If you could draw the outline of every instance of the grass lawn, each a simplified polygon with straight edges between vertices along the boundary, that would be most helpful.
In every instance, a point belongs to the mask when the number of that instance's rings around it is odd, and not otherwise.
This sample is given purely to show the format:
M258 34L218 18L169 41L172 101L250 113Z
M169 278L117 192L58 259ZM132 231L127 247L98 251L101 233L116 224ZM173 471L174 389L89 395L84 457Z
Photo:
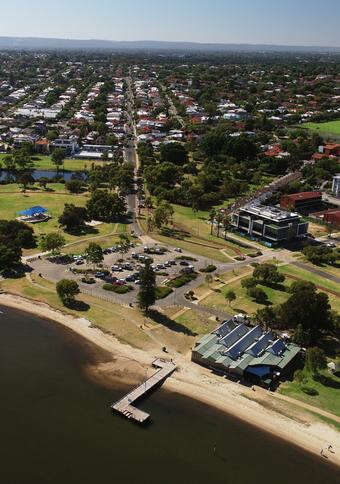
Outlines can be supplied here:
M40 277L34 273L30 275L34 283L28 281L25 277L18 279L8 279L1 281L1 288L7 292L24 296L29 299L42 301L56 309L79 318L84 317L103 331L111 334L121 341L137 348L148 349L159 349L164 346L172 348L181 353L186 354L194 344L195 337L191 330L166 316L162 319L157 320L146 317L137 309L127 307L90 296L86 294L79 294L77 298L90 306L87 310L76 311L63 307L55 291L55 284Z
M173 205L175 211L174 218L174 227L176 236L170 236L162 235L156 232L151 233L152 237L161 242L170 245L175 246L199 255L214 259L221 262L229 262L233 257L247 253L252 252L252 249L246 249L236 244L210 234L210 226L206 221L210 212L204 211L193 212L191 208L185 207L178 205ZM141 218L140 223L144 230L146 230L146 220ZM221 234L223 233L221 228Z
M241 285L241 278L224 286L202 300L200 304L217 309L229 312L238 313L242 312L250 315L254 313L259 309L265 307L264 305L256 303L247 295L246 290ZM270 288L259 284L258 287L264 290L268 297L268 300L274 305L280 304L287 300L288 296L288 293ZM236 300L230 306L225 297L226 292L230 290L234 291L236 295Z
M211 319L206 315L202 315L194 310L189 310L184 313L176 318L175 321L179 323L198 335L206 334L214 330L218 325L215 318Z
M314 269L318 269L328 274L340 277L340 265L336 266L326 264L318 266L313 264L308 261L303 257L300 261ZM338 292L340 292L340 288L339 287Z
M8 184L0 184L0 196L4 193L18 193L23 194L22 189L22 185L15 183L10 183ZM65 188L65 184L61 183L48 183L47 186L48 190L55 192L66 194L70 194ZM38 183L36 183L29 186L26 192L35 192L50 193L49 191L45 191L40 187Z
M312 282L316 285L321 286L325 288L333 291L340 292L340 289L337 283L324 278L316 274L312 273L308 271L292 265L288 264L289 265L280 266L279 271L286 275L292 275L308 281ZM289 278L285 283L290 283ZM321 266L319 270L324 270Z
M64 170L75 171L80 171L88 169L89 170L94 165L99 166L97 165L103 166L104 162L102 161L96 161L88 159L83 160L77 159L65 159L63 166ZM50 156L37 154L32 156L32 161L33 159L35 169L48 170L55 170L56 168L55 164L52 161ZM0 165L2 160L8 154L4 153L0 153Z
M319 224L313 222L309 222L308 231L315 237L322 237L327 235L327 231L325 225Z
M40 205L46 208L52 217L46 222L34 224L34 231L36 235L45 234L52 232L59 231L58 217L63 211L65 203L72 203L78 206L84 206L89 196L83 194L75 195L65 192L49 192L45 191L24 193L5 193L0 191L0 219L15 219L18 212L33 206ZM115 224L104 223L94 228L92 233L80 236L76 236L64 233L65 238L67 243L86 238L98 235L107 235L114 231Z
M312 122L306 123L305 122L303 126L308 128L314 131L317 131L321 133L328 133L338 135L340 135L340 120L336 120L334 121L333 121L317 123Z
M312 282L316 285L333 291L340 292L339 285L335 282L326 279L322 277L307 271L291 265L287 265L279 267L279 271L286 275L292 275L301 279ZM330 293L327 292L332 309L340 313L340 298ZM290 284L294 280L287 278L286 280L286 284ZM319 268L322 270L324 268Z
M143 323L145 318L136 310L129 308L84 294L80 294L77 299L82 300L90 306L87 311L75 311L64 307L61 303L55 291L55 285L33 274L32 277L39 285L35 285L29 282L25 277L20 279L9 279L1 282L1 287L9 292L19 294L30 299L40 300L65 313L70 314L76 317L83 317L89 320L92 324L117 337L120 341L128 343L135 347L147 349L150 348L155 348L155 343L138 327Z
M339 396L340 382L340 378L330 374L326 369L322 373L326 379L327 384L326 385L309 377L306 383L301 384L295 381L291 382L289 381L280 385L279 389L280 393L315 406L339 416L340 416L340 400ZM301 386L306 386L314 388L318 393L318 395L312 396L307 395L301 390Z

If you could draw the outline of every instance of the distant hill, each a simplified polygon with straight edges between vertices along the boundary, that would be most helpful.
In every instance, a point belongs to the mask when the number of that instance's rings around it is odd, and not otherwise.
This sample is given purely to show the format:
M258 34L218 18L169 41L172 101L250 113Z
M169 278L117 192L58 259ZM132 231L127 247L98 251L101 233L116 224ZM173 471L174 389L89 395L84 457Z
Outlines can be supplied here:
M294 52L307 53L311 52L320 53L340 53L340 47L304 46L294 46L255 44L234 44L212 43L182 42L154 41L150 40L138 41L123 41L91 40L81 40L50 38L20 37L0 37L0 49L27 50L97 50L126 51L185 51L198 52L202 51L215 52L269 52Z

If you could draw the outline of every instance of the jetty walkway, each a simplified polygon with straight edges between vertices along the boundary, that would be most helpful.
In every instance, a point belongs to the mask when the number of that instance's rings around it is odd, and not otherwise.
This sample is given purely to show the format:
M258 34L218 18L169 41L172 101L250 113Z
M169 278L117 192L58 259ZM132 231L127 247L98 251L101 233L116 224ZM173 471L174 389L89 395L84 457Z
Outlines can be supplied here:
M176 370L176 366L172 361L168 361L158 358L151 365L159 370L144 382L135 388L117 402L111 405L113 412L120 414L139 423L145 423L150 418L150 414L136 408L132 404L144 396L150 391L160 384Z

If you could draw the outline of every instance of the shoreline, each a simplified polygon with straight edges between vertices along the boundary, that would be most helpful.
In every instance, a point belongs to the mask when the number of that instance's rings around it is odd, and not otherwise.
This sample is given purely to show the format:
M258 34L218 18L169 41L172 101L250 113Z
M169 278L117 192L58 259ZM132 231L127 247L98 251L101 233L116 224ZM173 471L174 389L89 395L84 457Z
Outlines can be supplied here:
M280 408L281 401L274 396L269 400L271 407L267 402L269 395L267 391L256 386L255 392L244 386L214 375L208 370L194 363L182 355L167 355L173 357L178 366L178 370L168 379L164 383L162 388L182 395L201 402L241 420L318 456L324 461L340 466L340 452L339 431L318 420L310 413L302 412L300 407L294 408L288 413ZM145 375L145 371L156 357L164 357L163 352L141 350L122 343L114 337L101 331L84 318L77 318L52 308L44 303L3 292L0 296L0 305L27 312L60 324L111 355L112 361L87 366L87 371L90 377L102 384L110 385L115 381L120 381L126 384L133 384ZM331 453L326 450L331 443L335 453ZM321 457L321 448L326 457Z

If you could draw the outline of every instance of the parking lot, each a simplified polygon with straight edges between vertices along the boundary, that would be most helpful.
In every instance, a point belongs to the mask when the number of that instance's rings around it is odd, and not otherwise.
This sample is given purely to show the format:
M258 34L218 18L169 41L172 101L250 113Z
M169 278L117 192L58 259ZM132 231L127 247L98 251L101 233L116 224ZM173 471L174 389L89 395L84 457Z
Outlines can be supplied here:
M73 260L57 260L42 258L30 263L33 269L47 279L56 282L63 278L76 279L82 289L89 291L95 295L110 297L129 303L135 302L139 286L139 271L143 266L143 262L149 258L156 275L156 283L158 287L173 278L184 273L195 272L212 262L208 259L201 257L195 257L195 260L180 249L167 248L160 246L146 246L138 245L129 249L127 253L122 254L117 246L105 250L104 262L98 266L91 264L87 264L83 256L74 256ZM102 289L105 282L117 285L129 285L132 289L125 294L116 294ZM92 272L86 277L85 272L88 268Z

